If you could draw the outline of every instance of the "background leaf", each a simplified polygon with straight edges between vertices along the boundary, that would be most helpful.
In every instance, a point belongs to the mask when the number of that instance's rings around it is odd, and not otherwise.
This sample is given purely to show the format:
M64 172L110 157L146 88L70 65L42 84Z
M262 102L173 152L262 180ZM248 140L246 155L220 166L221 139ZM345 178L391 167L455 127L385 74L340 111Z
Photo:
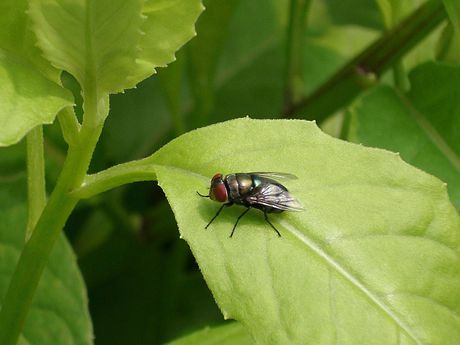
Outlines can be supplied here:
M228 25L240 1L241 0L211 0L205 2L206 10L197 23L197 27L198 37L191 42L187 51L189 60L191 90L195 99L195 107L196 117L202 120L209 117L209 112L214 108L214 86L216 73L220 56L228 34Z
M239 320L259 343L301 343L328 344L340 341L345 344L367 343L378 344L456 344L460 336L460 262L459 257L460 219L448 199L445 186L441 181L406 164L396 154L358 146L333 139L321 133L314 124L301 121L259 121L241 119L205 128L182 136L161 149L149 159L173 209L183 238L188 242L225 317ZM287 185L305 206L307 211L270 216L284 237L278 238L263 220L259 211L254 211L240 222L233 239L228 239L231 228L242 209L238 207L229 208L206 232L203 228L219 207L214 202L196 197L195 191L204 192L209 186L209 177L217 172L258 171L288 171L300 177ZM227 145L219 145L221 138L225 138Z
M423 65L413 70L410 75L411 89L407 95L401 95L389 87L381 86L375 88L360 98L349 109L350 121L348 136L350 140L372 146L380 147L401 153L402 158L408 162L439 177L447 183L450 196L456 208L460 210L460 140L458 134L460 127L460 91L458 87L458 81L460 77L460 68L456 66L436 63L431 62Z
M86 290L76 264L75 257L64 237L61 238L54 249L42 278L19 342L20 345L43 344L64 344L89 345L93 343L92 328L87 306ZM25 240L26 212L26 203L25 192L26 179L24 173L5 177L0 176L0 217L2 221L0 225L0 295L2 299L7 287Z
M325 3L327 4L329 12L335 24L342 25L358 25L370 28L377 29L382 28L382 23L375 1L355 0L326 0ZM349 10L353 7L353 11Z
M453 0L443 0L445 6L456 35L457 36L457 40L460 40L460 5L457 1Z

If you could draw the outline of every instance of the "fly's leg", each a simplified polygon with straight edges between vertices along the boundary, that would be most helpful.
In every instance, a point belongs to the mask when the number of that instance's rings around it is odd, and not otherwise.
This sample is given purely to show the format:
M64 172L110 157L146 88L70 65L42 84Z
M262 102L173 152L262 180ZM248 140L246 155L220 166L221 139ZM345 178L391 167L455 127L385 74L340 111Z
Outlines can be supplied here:
M231 238L233 235L238 223L243 216L250 210L250 207L248 207L237 219L236 223L234 225L231 233L229 237Z
M218 216L221 212L224 207L232 205L229 203L227 204L223 204L219 209L215 215L209 222L205 227L206 230L210 225Z
M269 221L266 210L264 210L264 217L267 223L272 227L279 237L281 237L281 234L279 232L271 222Z

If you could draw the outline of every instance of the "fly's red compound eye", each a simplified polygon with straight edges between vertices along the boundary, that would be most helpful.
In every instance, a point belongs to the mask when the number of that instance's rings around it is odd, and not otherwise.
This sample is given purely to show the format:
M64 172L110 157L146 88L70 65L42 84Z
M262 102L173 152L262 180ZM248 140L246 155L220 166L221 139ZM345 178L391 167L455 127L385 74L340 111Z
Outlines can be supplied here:
M218 173L214 175L211 181L210 193L209 194L211 199L220 202L227 202L228 200L228 193L225 185L222 178L222 174Z
M225 183L217 183L211 187L210 198L213 200L220 202L227 202L228 200L228 195L227 190L224 184Z

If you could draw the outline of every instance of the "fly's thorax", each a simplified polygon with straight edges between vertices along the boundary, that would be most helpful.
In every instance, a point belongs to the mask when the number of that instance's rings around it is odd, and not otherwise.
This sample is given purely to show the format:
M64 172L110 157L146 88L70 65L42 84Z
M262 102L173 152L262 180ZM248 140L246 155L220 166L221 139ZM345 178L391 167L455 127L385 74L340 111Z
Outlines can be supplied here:
M225 180L228 187L229 193L229 200L239 200L251 191L254 187L252 178L250 174L240 173L230 174L225 177Z

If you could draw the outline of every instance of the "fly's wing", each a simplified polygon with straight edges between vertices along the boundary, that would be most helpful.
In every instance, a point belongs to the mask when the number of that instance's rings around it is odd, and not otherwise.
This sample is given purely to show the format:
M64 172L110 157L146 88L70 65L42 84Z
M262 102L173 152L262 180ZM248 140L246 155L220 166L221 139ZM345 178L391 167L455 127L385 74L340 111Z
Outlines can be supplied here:
M292 180L293 179L297 179L297 176L294 175L289 173L275 172L251 172L250 175L257 175L261 177L273 179L277 180L278 179L288 179Z
M250 194L246 197L246 201L247 201L251 204L258 204L266 206L285 211L303 211L304 209L300 202L296 199L286 190L277 184L267 183L263 183L252 190Z

